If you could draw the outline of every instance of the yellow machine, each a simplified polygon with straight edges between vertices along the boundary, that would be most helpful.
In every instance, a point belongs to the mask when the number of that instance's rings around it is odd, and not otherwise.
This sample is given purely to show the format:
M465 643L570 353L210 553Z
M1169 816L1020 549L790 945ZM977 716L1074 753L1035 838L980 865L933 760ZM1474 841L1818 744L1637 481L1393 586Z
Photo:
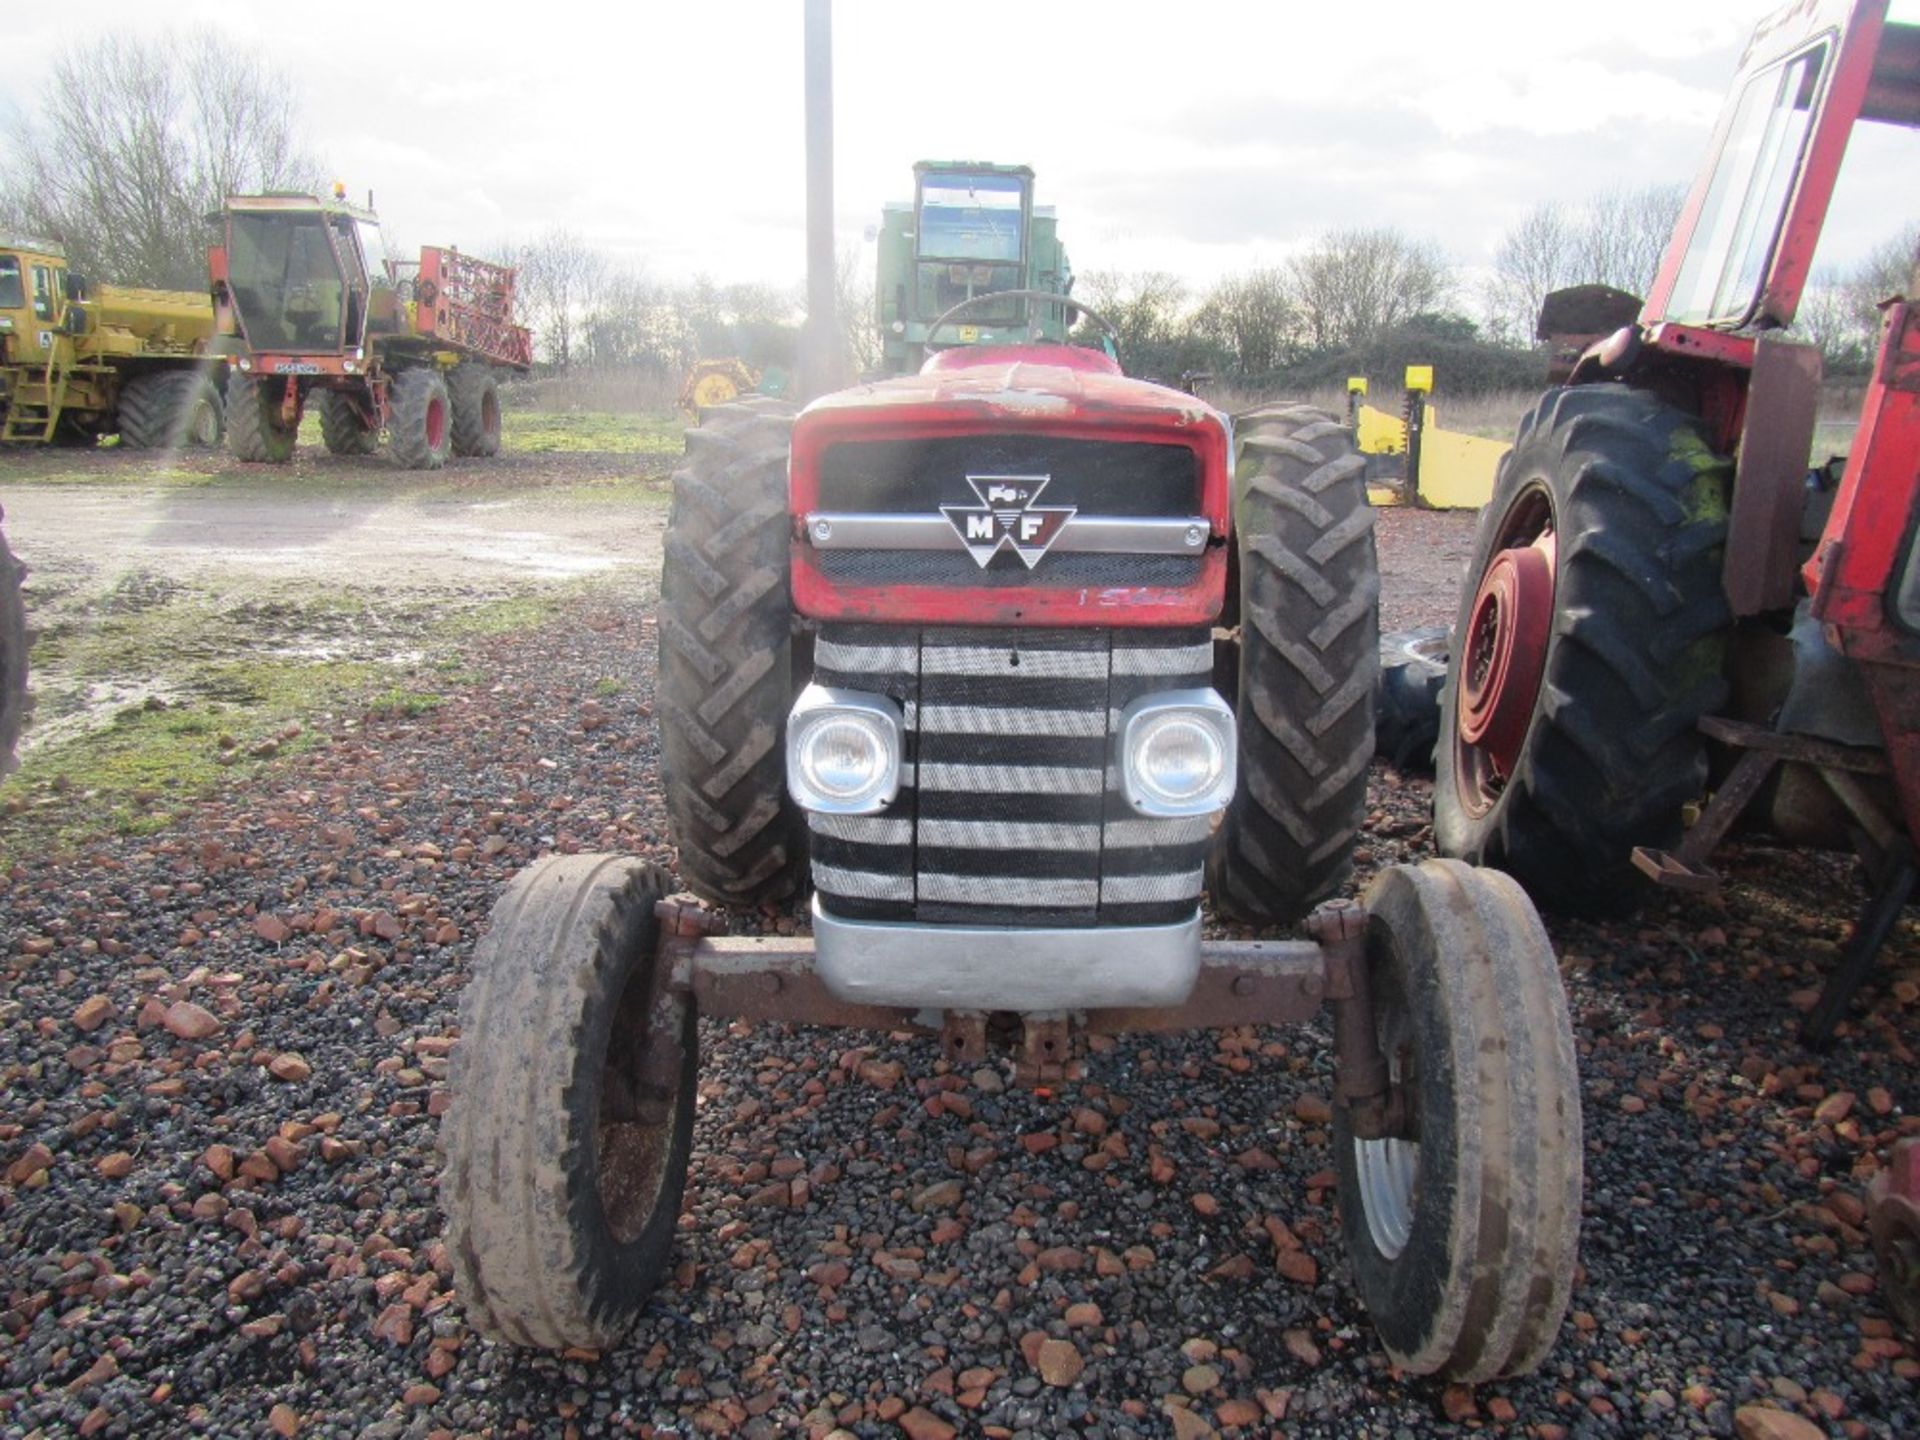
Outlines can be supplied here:
M1351 377L1348 382L1348 410L1358 449L1368 458L1369 499L1376 505L1411 505L1427 508L1480 508L1489 500L1500 458L1511 448L1509 443L1443 429L1428 399L1433 387L1432 366L1408 366L1405 377L1406 395L1402 414L1398 417L1363 403L1369 388L1365 377Z
M89 443L115 433L129 449L218 445L225 421L220 396L225 364L207 354L214 329L213 305L206 294L88 284L69 270L63 249L55 243L0 238L0 440L24 443Z
M679 401L680 408L689 415L697 416L708 408L733 402L743 394L753 392L760 382L760 377L739 358L697 361L685 377Z

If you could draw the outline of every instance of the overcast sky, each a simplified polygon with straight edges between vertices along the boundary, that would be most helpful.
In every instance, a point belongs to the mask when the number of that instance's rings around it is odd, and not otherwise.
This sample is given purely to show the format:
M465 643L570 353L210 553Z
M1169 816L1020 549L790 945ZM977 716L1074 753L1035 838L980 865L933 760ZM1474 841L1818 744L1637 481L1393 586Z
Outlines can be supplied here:
M1540 200L1575 202L1607 186L1690 181L1746 33L1775 0L1646 0L1418 3L1094 3L1090 0L840 0L836 7L837 224L844 244L857 245L885 199L908 197L916 158L971 158L1032 164L1040 203L1055 205L1076 270L1166 268L1196 281L1282 258L1328 228L1388 224L1434 239L1469 273L1486 266L1503 231ZM163 6L96 1L84 7L9 5L0 10L0 107L30 110L50 56L92 34L204 25L267 54L296 81L314 154L357 196L371 188L390 231L406 240L486 250L560 224L657 277L796 282L804 271L800 0L657 4L269 5L177 0ZM1847 262L1920 212L1913 187L1920 136L1875 128L1855 140L1822 259ZM1920 21L1920 0L1895 0L1895 17Z

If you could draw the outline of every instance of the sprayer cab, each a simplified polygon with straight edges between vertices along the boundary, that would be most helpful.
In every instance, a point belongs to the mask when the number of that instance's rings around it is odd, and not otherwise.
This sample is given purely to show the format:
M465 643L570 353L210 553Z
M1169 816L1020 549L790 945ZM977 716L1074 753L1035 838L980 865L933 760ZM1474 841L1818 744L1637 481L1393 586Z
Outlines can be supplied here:
M224 217L224 276L215 276L223 333L240 338L254 354L348 353L365 346L372 299L376 288L392 293L393 282L386 267L377 216L370 210L340 200L322 201L310 196L270 195L229 200Z

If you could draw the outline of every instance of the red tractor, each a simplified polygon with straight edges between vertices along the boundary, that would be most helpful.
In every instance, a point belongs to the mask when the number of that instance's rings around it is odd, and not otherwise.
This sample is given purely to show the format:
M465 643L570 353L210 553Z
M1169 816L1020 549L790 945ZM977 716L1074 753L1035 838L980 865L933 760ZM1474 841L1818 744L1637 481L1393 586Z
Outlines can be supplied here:
M939 349L942 328L966 319L971 298L939 318L920 372L822 395L797 416L761 397L713 408L689 435L665 542L657 697L669 821L685 886L736 915L810 893L811 936L723 936L719 911L667 898L675 882L655 865L613 855L549 857L519 875L499 902L463 999L442 1185L458 1293L482 1331L525 1346L605 1346L619 1339L669 1262L692 1141L699 1016L933 1032L942 1062L979 1066L994 1039L1018 1037L1018 1074L1035 1083L1065 1078L1078 1035L1281 1023L1332 1005L1336 1041L1334 1132L1343 1219L1357 1285L1390 1354L1407 1370L1473 1380L1532 1369L1552 1348L1571 1288L1581 1195L1580 1105L1566 1002L1543 926L1509 878L1445 860L1384 870L1358 902L1337 900L1364 812L1377 641L1378 581L1363 462L1337 418L1299 407L1227 418L1186 393L1128 378L1104 352L1040 342ZM830 174L810 189L813 335L831 334ZM1305 921L1311 939L1223 942L1202 936L1204 892L1219 912L1262 923ZM809 72L818 77L825 5L809 6ZM808 126L814 178L823 167L817 125ZM1063 297L1020 291L1034 311Z
M1802 1031L1811 1044L1825 1043L1915 888L1914 840L1920 825L1920 280L1884 302L1878 353L1849 457L1808 472L1822 377L1819 350L1788 337L1849 139L1859 122L1920 127L1920 26L1887 23L1885 0L1804 0L1762 22L1749 43L1704 165L1637 321L1585 349L1564 386L1548 391L1525 419L1480 522L1442 700L1434 802L1436 841L1444 854L1509 870L1542 902L1576 912L1618 908L1655 883L1702 890L1717 883L1707 859L1732 824L1743 817L1797 841L1857 846L1871 878L1870 895L1848 948ZM1920 1257L1920 1220L1906 1219L1908 1249ZM1683 819L1711 791L1691 829Z
M337 188L332 198L275 194L227 199L223 243L210 251L209 264L221 351L233 357L226 391L229 446L240 460L273 463L290 461L306 403L317 396L323 440L333 455L370 456L385 432L393 459L406 469L440 469L451 456L490 457L500 446L499 376L503 369L523 373L532 365L531 333L514 321L514 271L446 248L424 246L417 263L389 261L374 211L345 201Z

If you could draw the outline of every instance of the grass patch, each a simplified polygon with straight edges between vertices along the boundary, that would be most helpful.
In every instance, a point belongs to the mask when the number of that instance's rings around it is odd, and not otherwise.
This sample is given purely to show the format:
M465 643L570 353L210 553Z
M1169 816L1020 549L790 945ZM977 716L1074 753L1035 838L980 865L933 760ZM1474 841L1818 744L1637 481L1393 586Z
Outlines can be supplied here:
M603 677L595 682L593 692L596 697L605 698L611 698L622 694L627 687L625 681L614 677Z
M103 830L135 835L154 834L171 824L181 805L230 777L244 776L272 760L310 748L315 742L307 726L317 714L345 710L370 687L380 667L259 660L215 666L199 677L192 697L175 703L153 700L124 708L108 725L26 753L19 771L0 786L0 810L7 813L5 833L0 835L0 861L50 847L67 847Z
M370 697L366 706L367 714L379 718L411 718L434 710L445 704L445 696L435 692L416 690L403 686L388 689Z
M598 411L567 412L510 410L503 413L503 442L511 450L528 453L610 453L672 458L682 453L686 421L677 414L628 414Z

